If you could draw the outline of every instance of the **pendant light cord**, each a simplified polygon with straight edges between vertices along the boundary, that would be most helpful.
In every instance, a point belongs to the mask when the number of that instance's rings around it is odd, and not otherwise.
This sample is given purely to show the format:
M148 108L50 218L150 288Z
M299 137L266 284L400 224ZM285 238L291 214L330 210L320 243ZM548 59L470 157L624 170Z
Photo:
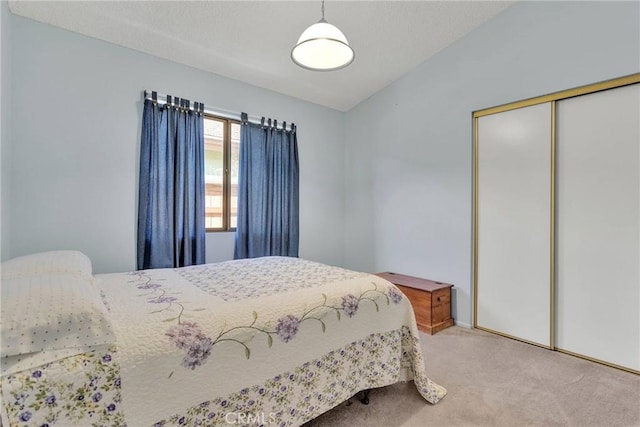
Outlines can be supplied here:
M321 8L322 18L320 22L326 22L325 19L325 11L324 0L322 0L321 4Z

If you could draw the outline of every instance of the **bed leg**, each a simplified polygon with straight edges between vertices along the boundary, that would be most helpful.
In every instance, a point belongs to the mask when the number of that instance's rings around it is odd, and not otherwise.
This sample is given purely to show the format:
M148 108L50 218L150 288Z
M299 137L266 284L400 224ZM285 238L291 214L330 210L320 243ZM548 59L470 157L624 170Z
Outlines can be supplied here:
M365 405L368 405L369 403L369 394L370 390L368 389L361 392L362 393L362 397L360 398L360 402Z

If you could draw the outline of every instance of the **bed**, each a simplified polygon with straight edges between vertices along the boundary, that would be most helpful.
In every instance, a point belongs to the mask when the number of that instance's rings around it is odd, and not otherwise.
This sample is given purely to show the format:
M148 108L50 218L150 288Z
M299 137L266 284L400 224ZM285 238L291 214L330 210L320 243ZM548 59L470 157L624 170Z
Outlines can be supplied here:
M174 426L245 425L299 426L365 390L411 380L426 402L437 403L447 391L427 377L411 304L394 285L376 276L296 258L272 257L240 260L173 269L144 270L126 273L92 275L90 259L78 251L56 251L16 258L2 264L2 426L68 426Z

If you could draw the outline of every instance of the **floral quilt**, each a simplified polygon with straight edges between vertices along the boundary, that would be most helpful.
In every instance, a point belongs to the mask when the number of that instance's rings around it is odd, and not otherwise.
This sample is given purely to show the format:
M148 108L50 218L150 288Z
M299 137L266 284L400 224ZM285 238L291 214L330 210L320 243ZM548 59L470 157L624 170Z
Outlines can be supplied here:
M446 393L445 389L427 378L411 304L396 287L380 277L295 258L266 257L175 269L160 269L97 276L112 318L117 344L111 348L78 355L2 378L3 418L8 425L183 426L236 425L298 426L343 402L359 391L413 379L419 393L430 403L437 403Z

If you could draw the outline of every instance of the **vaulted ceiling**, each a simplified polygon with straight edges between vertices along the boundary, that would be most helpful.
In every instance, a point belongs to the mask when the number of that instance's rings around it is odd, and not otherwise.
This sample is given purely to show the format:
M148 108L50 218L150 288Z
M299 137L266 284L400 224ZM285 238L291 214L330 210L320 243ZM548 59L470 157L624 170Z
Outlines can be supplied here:
M9 7L14 14L59 27L271 90L342 111L348 110L490 19L511 5L512 1L333 1L325 2L325 19L343 31L356 53L356 60L347 68L331 72L316 72L299 68L290 60L290 52L303 30L321 18L320 1L64 1L10 0Z

